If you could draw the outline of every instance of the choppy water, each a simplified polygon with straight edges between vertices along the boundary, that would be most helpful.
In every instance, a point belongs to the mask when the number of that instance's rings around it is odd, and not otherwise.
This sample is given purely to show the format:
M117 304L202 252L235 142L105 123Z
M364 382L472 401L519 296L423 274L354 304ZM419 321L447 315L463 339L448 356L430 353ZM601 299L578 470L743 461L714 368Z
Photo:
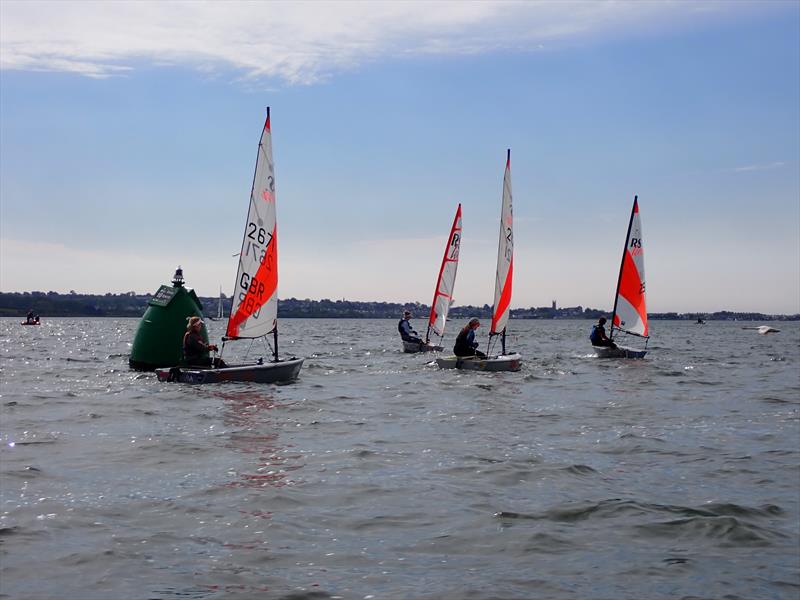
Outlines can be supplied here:
M0 597L18 599L219 599L223 598L362 599L656 599L660 598L797 599L800 594L800 323L773 324L783 331L767 336L741 329L742 323L654 322L648 359L639 362L591 358L586 321L513 321L510 348L521 351L527 362L520 373L440 372L426 356L401 354L393 320L282 320L282 349L308 357L298 382L283 386L236 384L197 387L159 383L153 375L128 371L127 358L138 320L47 320L41 327L21 327L16 319L0 320L2 430L0 436ZM212 337L218 338L223 324L211 322Z

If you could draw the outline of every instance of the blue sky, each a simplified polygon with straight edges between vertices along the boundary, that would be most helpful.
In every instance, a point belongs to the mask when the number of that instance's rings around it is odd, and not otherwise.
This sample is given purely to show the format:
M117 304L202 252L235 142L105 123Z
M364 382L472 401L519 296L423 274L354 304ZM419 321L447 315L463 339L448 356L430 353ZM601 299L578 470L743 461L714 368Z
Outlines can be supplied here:
M164 3L0 2L0 291L152 292L182 264L188 284L204 296L232 290L257 146L266 106L271 106L277 187L281 297L430 302L442 252L457 203L463 204L463 244L455 295L457 304L492 303L505 149L511 147L515 222L514 308L558 304L610 308L632 199L638 193L644 229L649 309L654 312L728 309L800 313L800 2L501 3Z

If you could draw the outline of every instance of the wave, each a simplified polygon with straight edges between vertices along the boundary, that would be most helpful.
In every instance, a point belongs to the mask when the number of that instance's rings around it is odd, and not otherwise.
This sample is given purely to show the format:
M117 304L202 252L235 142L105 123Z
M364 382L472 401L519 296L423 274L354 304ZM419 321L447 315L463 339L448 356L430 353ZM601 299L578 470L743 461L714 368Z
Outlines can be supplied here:
M656 537L707 539L723 545L743 545L756 547L769 545L775 540L787 539L788 535L771 527L759 525L758 520L770 521L785 516L785 512L781 507L769 504L758 507L749 507L731 503L716 503L705 505L701 508L640 502L634 500L611 499L598 502L586 502L573 506L552 508L543 512L530 514L507 511L498 512L493 516L502 520L526 520L571 523L602 519L624 519L641 534ZM653 521L661 516L676 517L666 521Z
M666 537L672 540L696 540L704 539L713 541L722 546L751 547L761 547L771 545L773 540L787 538L787 535L769 528L759 526L731 516L697 516L684 519L679 519L662 523L640 524L635 526L637 530L646 535L654 537Z

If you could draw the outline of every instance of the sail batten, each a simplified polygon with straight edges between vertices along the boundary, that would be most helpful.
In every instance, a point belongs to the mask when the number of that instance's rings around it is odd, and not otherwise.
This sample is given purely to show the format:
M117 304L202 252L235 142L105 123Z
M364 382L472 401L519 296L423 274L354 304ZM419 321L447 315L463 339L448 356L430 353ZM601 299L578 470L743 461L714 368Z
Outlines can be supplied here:
M513 213L510 162L510 150L508 150L507 159L503 182L503 192L497 264L494 302L490 334L499 334L505 329L509 316L512 291L513 265Z
M226 332L227 338L255 338L265 336L277 328L277 297L278 269L275 180L272 150L270 116L267 108L267 118L259 141L256 164L247 219L239 259L239 263Z
M624 250L621 263L612 319L612 338L615 329L643 337L648 337L649 332L646 305L646 293L644 259L644 247L638 203L638 195L634 199Z
M459 203L444 253L435 290L429 318L429 331L432 330L441 338L444 334L448 312L453 300L453 294L458 264L462 226L461 205Z

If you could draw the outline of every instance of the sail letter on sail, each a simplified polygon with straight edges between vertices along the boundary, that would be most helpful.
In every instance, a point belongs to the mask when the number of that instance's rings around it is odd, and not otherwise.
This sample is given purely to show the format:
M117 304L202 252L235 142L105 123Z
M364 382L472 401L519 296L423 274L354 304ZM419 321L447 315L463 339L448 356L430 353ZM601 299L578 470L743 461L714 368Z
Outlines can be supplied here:
M645 292L644 249L641 224L638 206L638 198L635 198L629 227L629 231L623 256L614 314L613 326L626 331L643 336L648 336L648 329Z
M490 334L500 333L505 329L509 316L509 310L512 292L513 258L513 219L510 165L510 150L508 150L507 161L504 177L500 235L497 264L494 306Z
M253 338L265 335L275 328L277 313L277 234L275 200L275 183L269 111L260 140L247 220L239 261L239 266L234 290L232 309L229 317L226 334L230 338Z

